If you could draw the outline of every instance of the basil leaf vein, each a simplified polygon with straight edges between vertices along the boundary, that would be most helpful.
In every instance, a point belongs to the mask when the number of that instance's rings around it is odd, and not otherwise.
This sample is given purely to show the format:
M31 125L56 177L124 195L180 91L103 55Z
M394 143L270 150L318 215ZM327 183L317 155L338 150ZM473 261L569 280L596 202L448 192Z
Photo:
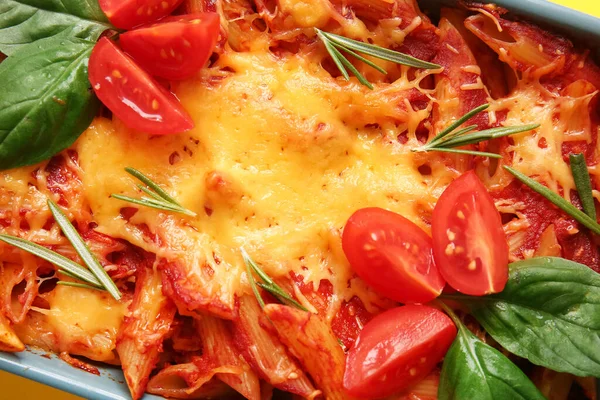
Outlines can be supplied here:
M600 377L600 275L584 265L560 258L550 257L540 257L514 263L510 265L509 280L503 292L480 298L459 295L452 297L467 304L475 317L488 333L505 349L536 364L560 372L566 372L574 375Z
M3 90L0 94L0 169L6 169L29 165L45 160L70 146L90 124L98 110L99 102L93 93L88 78L87 63L95 43L77 38L55 37L40 40L24 47L0 64L0 86Z
M105 31L112 28L99 6L97 0L1 0L0 5L0 52L10 56L21 47L40 39L57 36L75 37L95 41Z

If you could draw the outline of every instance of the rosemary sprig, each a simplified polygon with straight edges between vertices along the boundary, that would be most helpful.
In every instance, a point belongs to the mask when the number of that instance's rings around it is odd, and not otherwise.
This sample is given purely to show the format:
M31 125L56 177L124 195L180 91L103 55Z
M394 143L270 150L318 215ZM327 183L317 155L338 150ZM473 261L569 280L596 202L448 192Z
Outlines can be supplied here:
M575 184L581 201L584 212L592 219L596 221L596 212L589 173L587 165L584 156L581 154L570 154L570 165Z
M282 303L292 306L304 311L309 311L289 295L268 276L251 258L245 250L244 248L241 248L242 257L246 265L248 276L253 292L262 309L264 308L265 304L258 290L258 286L270 293ZM254 273L259 276L262 282L255 282Z
M55 284L60 285L88 289L92 290L96 290L103 291L104 289L99 287L86 284L82 283L67 281L59 281Z
M119 290L113 281L89 249L84 241L69 220L52 200L48 199L47 203L53 215L55 220L80 257L92 273L97 279L102 287L110 293L116 300L120 300L121 296Z
M367 54L376 58L411 67L427 69L438 69L442 67L436 64L424 61L402 53L387 49L374 45L351 39L315 28L316 33L318 37L323 43L330 56L346 80L350 80L348 70L358 78L359 82L370 89L374 89L372 85L352 64L341 52L342 51L354 57L380 72L384 74L388 74L385 70L376 64L357 53Z
M59 272L71 277L75 278L95 286L101 286L100 281L88 270L64 256L37 244L27 240L13 236L4 234L0 234L0 241L4 242L45 260L60 268Z
M550 190L550 189L522 173L508 166L504 166L505 169L530 188L544 197L556 206L561 209L577 221L595 233L600 235L600 226L595 219L592 218L574 206L562 197Z
M150 197L143 197L139 199L134 198L117 194L111 194L111 197L131 203L162 210L179 213L195 217L197 214L185 208L157 184L139 171L133 168L128 167L124 170L147 186L139 185L136 186Z
M436 135L430 142L411 151L416 152L425 152L434 151L454 153L494 158L502 158L499 154L456 148L463 146L527 131L534 129L540 126L539 124L532 124L521 126L513 126L492 128L480 131L476 131L477 126L473 125L457 130L463 124L475 116L489 107L489 104L484 104L470 111Z

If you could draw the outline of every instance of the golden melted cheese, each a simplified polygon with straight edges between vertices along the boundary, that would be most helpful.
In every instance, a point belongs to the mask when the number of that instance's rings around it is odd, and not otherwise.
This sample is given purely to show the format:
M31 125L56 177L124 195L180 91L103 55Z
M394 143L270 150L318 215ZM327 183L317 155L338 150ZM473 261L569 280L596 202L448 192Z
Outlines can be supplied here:
M59 285L48 298L50 307L46 315L47 320L55 329L55 333L65 338L66 342L81 340L88 337L103 336L113 342L120 326L126 309L125 303L116 302L108 293L100 292L91 292L85 289L75 288Z
M48 308L32 307L32 311L25 322L16 326L15 330L24 343L42 347L58 353L65 352L76 355L81 355L93 360L112 363L116 362L115 355L116 337L128 307L128 301L117 302L108 293L59 285L53 291L43 296L49 304Z
M317 286L322 278L335 282L336 299L348 299L357 294L369 305L370 294L361 283L346 289L351 272L341 252L331 250L340 246L339 233L348 217L360 207L377 206L398 212L428 230L419 213L432 205L443 188L453 177L444 167L436 169L433 186L420 175L409 147L400 145L393 136L365 130L363 114L374 120L393 111L388 97L370 93L360 86L349 85L343 90L317 65L298 57L280 60L263 52L251 53L228 53L219 59L220 67L232 68L236 72L214 85L207 85L210 72L202 79L179 86L177 93L197 125L193 131L181 135L154 137L129 131L104 119L98 119L75 145L80 157L85 194L101 232L126 239L165 258L182 260L189 268L189 274L201 274L202 261L211 263L215 273L212 291L225 302L231 301L233 295L248 291L239 249L242 245L274 278L294 271ZM161 248L153 247L119 216L119 209L128 203L109 199L111 193L139 196L133 181L122 169L126 166L137 168L165 187L185 206L199 214L198 218L184 218L141 207L131 222L147 224L152 231L159 232L168 244ZM428 114L409 109L406 120L413 141L416 124ZM415 84L404 77L385 91L392 93L412 88ZM215 266L212 253L225 261ZM205 213L205 207L213 211L210 216Z
M570 141L583 141L590 143L592 139L592 129L588 109L590 101L598 93L585 81L576 81L564 89L565 94L561 96L545 90L538 80L525 77L518 84L511 94L505 98L492 102L491 110L509 110L504 125L523 125L536 123L541 125L533 133L527 132L511 136L514 144L506 150L513 153L512 167L543 182L556 192L563 190L564 197L570 201L570 192L576 189L569 164L563 157L562 149L563 143ZM498 182L502 187L509 182L504 175L503 183ZM590 174L597 175L593 167Z

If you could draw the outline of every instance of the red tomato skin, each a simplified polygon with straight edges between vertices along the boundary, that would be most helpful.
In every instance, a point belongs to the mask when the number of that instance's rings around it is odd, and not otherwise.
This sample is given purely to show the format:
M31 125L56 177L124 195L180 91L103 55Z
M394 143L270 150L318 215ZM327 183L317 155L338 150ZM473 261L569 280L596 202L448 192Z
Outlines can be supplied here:
M183 0L99 0L99 5L109 20L116 28L128 30L141 25L156 21L172 13Z
M191 118L183 108L175 96L157 83L144 71L140 68L108 38L102 38L96 45L92 52L89 63L88 72L89 79L98 98L129 128L157 135L185 132L193 128L194 124Z
M355 212L347 221L342 237L342 247L349 262L356 274L380 294L400 303L426 303L438 297L445 284L434 263L433 259L431 238L417 225L398 214L379 208L364 208Z
M431 307L422 305L407 305L388 310L372 319L360 333L354 347L350 349L347 358L343 384L346 391L352 396L371 399L386 397L409 387L421 380L433 370L446 353L457 333L456 327L449 317L441 311Z
M200 13L166 18L157 23L124 33L120 37L120 43L124 51L130 55L141 66L152 75L171 80L182 80L194 76L201 68L205 66L216 44L220 30L219 17L217 13Z
M508 260L509 250L500 216L489 193L473 171L468 171L452 182L441 195L433 211L432 222L433 253L438 269L448 284L461 293L477 296L500 292L503 290L508 278Z

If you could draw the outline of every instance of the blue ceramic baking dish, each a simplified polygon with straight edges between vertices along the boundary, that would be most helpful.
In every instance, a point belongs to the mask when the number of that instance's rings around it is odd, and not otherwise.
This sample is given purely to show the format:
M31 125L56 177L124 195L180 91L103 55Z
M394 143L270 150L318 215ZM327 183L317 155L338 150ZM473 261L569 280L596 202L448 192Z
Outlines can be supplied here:
M117 368L104 366L100 368L101 374L97 376L73 367L54 356L48 356L46 352L42 352L34 349L30 349L24 352L16 354L0 353L0 369L10 372L88 399L99 400L129 400L130 396L121 370ZM600 19L542 0L499 0L491 1L479 0L483 2L493 2L508 9L514 14L579 40L585 45L591 48L596 48L600 61ZM444 5L450 6L456 4L456 0L418 0L423 10L434 15ZM157 396L146 395L143 400L161 399Z

